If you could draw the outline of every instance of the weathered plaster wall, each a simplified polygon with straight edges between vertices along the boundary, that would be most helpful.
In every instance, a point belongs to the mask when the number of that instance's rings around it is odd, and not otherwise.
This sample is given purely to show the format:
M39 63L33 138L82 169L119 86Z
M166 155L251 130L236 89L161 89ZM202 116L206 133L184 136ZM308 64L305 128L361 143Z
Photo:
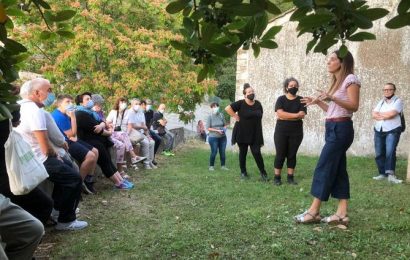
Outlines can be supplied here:
M274 50L263 49L259 57L255 60L252 51L239 51L237 58L237 84L236 99L243 98L242 87L245 82L249 82L255 89L257 98L264 105L264 117L263 122L265 143L264 152L274 152L273 134L276 122L274 107L277 98L283 94L282 82L286 77L293 76L299 80L300 84L299 96L314 95L316 89L327 89L331 77L326 70L325 56L321 54L305 54L306 45L310 38L306 34L297 39L295 30L297 24L289 21L290 13L273 21L269 27L275 25L283 25L283 29L277 36L278 48ZM350 154L359 155L370 155L374 154L373 145L373 121L371 117L371 111L382 96L382 88L385 82L394 82L399 90L395 93L405 101L405 113L408 123L410 119L410 28L395 30L387 29L384 25L391 15L375 23L371 31L377 35L377 40L360 43L349 43L348 47L355 59L355 72L362 82L360 108L354 116L355 140L349 151ZM305 136L300 149L300 153L318 155L324 143L324 113L316 106L308 107L308 114L304 121ZM396 10L399 0L384 1L374 0L369 2L371 7L383 7L389 10ZM409 128L402 136L398 149L399 155L407 154L409 145Z

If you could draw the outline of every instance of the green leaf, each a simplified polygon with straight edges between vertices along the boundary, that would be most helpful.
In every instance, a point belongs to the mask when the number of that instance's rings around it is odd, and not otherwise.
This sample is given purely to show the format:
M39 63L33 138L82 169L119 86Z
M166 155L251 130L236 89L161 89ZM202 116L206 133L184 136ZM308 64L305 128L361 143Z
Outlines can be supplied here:
M388 10L381 8L369 8L371 9L361 10L360 10L356 12L366 17L372 21L379 19L387 15L389 12Z
M236 48L231 48L224 46L226 45L218 44L209 44L206 46L209 51L214 54L221 57L230 57L236 52Z
M316 44L318 40L318 38L313 38L312 40L308 42L306 50L306 53L307 55Z
M335 38L337 34L337 32L336 31L332 31L330 32L329 32L323 37L319 40L319 42L314 49L314 52L326 52L328 48L329 48L338 42Z
M171 40L170 43L172 47L178 50L185 52L189 47L186 43L182 43L177 41Z
M278 44L275 42L271 40L265 40L261 42L260 41L259 46L262 48L274 49L278 47Z
M20 63L26 60L26 59L30 57L30 54L28 53L22 53L22 54L14 56L15 60L16 63Z
M397 10L399 15L404 14L410 9L410 1L408 0L401 0L401 1L398 6Z
M181 11L187 7L190 1L191 0L176 0L178 1L174 1L168 4L167 8L166 6L166 11L171 14L175 14Z
M192 6L187 6L187 7L183 9L183 16L187 17L188 16L189 16L192 10Z
M339 54L340 58L344 58L347 54L348 53L348 49L343 43L339 49Z
M245 20L235 20L235 21L225 26L226 29L233 30L240 29L244 27L246 25L247 21Z
M207 23L203 25L201 33L202 38L201 41L202 42L205 44L210 42L212 39L214 35L217 30L217 26L215 24L211 23Z
M306 16L307 12L311 11L310 10L310 8L306 8L307 7L303 8L299 8L295 10L289 19L291 21L297 21L302 18Z
M255 19L255 23L254 32L253 34L259 37L261 36L263 32L266 28L268 24L268 17L265 11L263 14L254 18Z
M205 66L200 70L198 74L197 81L199 83L203 81L206 77L208 75L208 71L209 69L207 65L203 65Z
M58 30L56 33L61 36L65 38L72 39L76 38L75 37L75 34L70 31Z
M51 9L50 5L46 2L42 0L32 0L33 2L39 5L45 9L49 9L47 10Z
M268 0L266 2L266 9L269 13L277 15L281 14L282 12L275 4Z
M359 32L349 37L348 40L353 41L358 41L371 40L375 40L376 38L377 37L373 34L368 32Z
M40 39L45 40L49 39L51 35L51 32L49 31L42 31L40 35Z
M59 12L52 18L52 22L53 21L59 22L68 20L75 16L76 12L72 10L64 10Z
M6 24L5 22L5 27L10 30L13 30L14 28L14 24L12 20L13 19L7 19Z
M365 0L356 0L351 3L353 9L357 9L367 3L366 2Z
M0 40L2 41L6 39L7 39L7 31L5 27L5 25L1 24L0 25Z
M11 53L14 54L18 54L22 52L26 52L27 51L26 47L25 47L21 44L15 41L10 39L7 39L3 41L4 44L6 49Z
M310 15L300 19L299 22L298 28L300 29L305 28L313 28L325 25L333 19L333 15L327 14L314 14Z
M352 14L353 21L357 26L358 27L364 29L370 29L373 25L372 21L367 17L362 15L359 13L352 12L351 14Z
M254 56L256 58L259 56L260 52L260 46L257 44L256 43L252 43L252 47Z
M228 33L226 34L225 34L228 39L229 39L231 43L236 44L238 44L240 41L239 36L235 34L232 34Z
M317 6L321 6L326 5L328 4L329 0L316 0L314 1Z
M264 40L273 39L276 35L276 34L280 32L282 28L282 26L274 26L272 27L265 33L261 39Z
M299 8L305 7L306 8L313 8L313 1L311 0L293 0L294 5Z
M406 26L410 26L410 13L405 13L407 14L401 14L393 18L386 23L385 26L390 29L396 29L401 28Z
M7 15L12 16L23 16L25 15L20 9L16 8L7 8L6 11Z
M244 3L242 4L236 5L230 9L233 14L239 16L252 16L256 15L256 14L264 11L264 9L260 6L256 4L250 4Z
M183 24L184 28L188 30L189 31L193 32L195 29L195 24L193 20L187 17L184 17L183 20Z

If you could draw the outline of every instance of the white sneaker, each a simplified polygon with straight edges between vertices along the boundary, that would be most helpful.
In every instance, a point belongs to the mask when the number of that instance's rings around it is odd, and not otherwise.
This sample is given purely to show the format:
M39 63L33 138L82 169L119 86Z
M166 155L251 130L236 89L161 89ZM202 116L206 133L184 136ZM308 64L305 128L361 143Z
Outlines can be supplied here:
M221 170L226 170L224 171L230 170L225 166L221 166Z
M147 170L152 170L153 168L149 165L151 164L144 164L144 168Z
M399 184L402 183L402 180L396 179L398 178L394 175L389 175L388 177L388 181L391 183L395 184Z
M131 158L131 163L133 164L137 164L139 162L146 160L146 157L144 157L136 156L135 158Z
M157 169L158 167L151 162L150 165L151 168L153 169Z
M215 170L214 166L210 166L209 169L209 171L214 171Z
M76 220L74 220L74 221L66 223L64 223L58 222L56 226L55 227L56 230L67 231L71 231L80 230L86 228L88 225L88 223L84 221Z
M372 178L375 180L384 180L388 177L385 175L381 174Z

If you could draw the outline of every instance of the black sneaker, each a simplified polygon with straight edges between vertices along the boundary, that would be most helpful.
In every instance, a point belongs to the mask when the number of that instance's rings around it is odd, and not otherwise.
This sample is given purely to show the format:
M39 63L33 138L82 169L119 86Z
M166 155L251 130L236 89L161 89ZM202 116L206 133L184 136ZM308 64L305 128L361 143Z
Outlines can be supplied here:
M246 180L244 179L249 179L249 174L248 176L247 172L243 172L242 174L241 172L241 179Z
M96 190L94 188L94 182L85 182L87 181L83 182L83 188L84 186L89 190L87 191L92 192L88 194L95 194L96 192Z
M266 173L262 173L261 176L260 181L264 182L268 182L269 180L268 175Z
M297 183L294 179L294 176L292 175L288 175L287 178L287 183L291 185L297 185Z
M278 186L282 185L281 178L280 176L275 176L273 182L274 185Z
M154 160L153 159L152 164L154 164L156 166L158 163Z

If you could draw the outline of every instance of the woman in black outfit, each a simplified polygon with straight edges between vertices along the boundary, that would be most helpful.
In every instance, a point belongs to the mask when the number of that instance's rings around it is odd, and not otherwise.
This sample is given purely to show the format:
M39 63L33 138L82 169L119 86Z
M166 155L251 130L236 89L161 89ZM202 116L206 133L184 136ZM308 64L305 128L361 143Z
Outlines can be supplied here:
M262 129L262 123L263 109L261 103L255 99L254 89L247 83L245 82L243 92L245 99L237 101L226 107L225 109L230 116L235 118L236 122L232 134L232 144L238 143L239 149L239 157L241 172L241 179L249 178L246 168L246 159L248 148L249 146L260 172L262 181L269 181L265 170L263 158L261 152L261 148L264 143Z
M281 185L281 172L285 159L287 160L287 182L294 185L298 184L294 180L294 174L296 163L296 155L299 147L303 139L303 119L307 112L306 107L300 101L302 97L296 95L299 87L299 83L295 78L291 77L284 81L284 89L285 95L280 96L276 101L275 110L277 117L277 121L274 135L274 139L276 151L276 155L274 165L274 170L275 174L274 181L274 185Z
M108 131L104 129L106 128L105 122L101 121L97 113L93 112L91 109L94 105L91 99L91 93L87 92L76 97L76 102L77 106L75 115L77 120L77 133L79 138L97 149L99 153L97 164L101 167L103 174L112 181L117 189L126 190L133 188L134 184L122 177L115 166L112 162L110 154L108 150L113 144L108 137L112 134Z

